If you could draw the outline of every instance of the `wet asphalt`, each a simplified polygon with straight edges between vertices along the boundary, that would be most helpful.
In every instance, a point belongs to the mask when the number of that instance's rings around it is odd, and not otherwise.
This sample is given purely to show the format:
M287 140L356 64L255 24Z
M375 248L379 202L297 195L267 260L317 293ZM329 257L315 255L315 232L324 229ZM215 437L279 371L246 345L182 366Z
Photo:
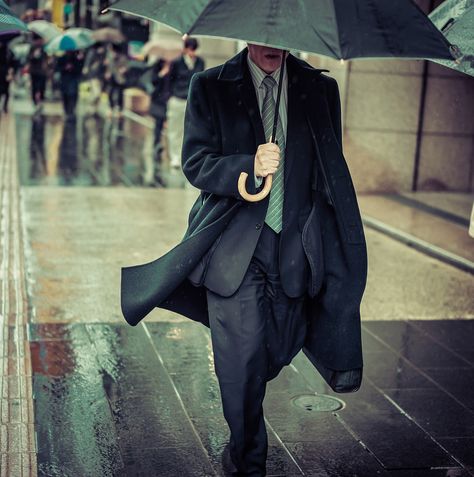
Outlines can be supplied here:
M118 295L121 266L147 262L165 252L179 240L186 226L186 214L197 192L184 186L183 177L166 169L166 155L160 168L152 161L151 130L128 117L110 119L103 115L82 114L66 120L53 109L40 116L20 109L15 118L17 163L21 188L22 220L29 315L26 332L31 364L31 375L37 473L42 476L204 476L223 475L221 456L229 435L222 414L209 334L204 327L168 312L156 310L136 328L128 326L121 318ZM474 475L474 326L473 289L472 275L428 257L374 231L368 230L370 277L363 305L363 330L365 377L361 391L351 395L334 395L301 353L269 386L265 403L269 443L268 475L334 477L361 476L429 477ZM339 398L339 410L313 399L321 395ZM155 179L158 168L167 188ZM10 405L19 400L8 396Z

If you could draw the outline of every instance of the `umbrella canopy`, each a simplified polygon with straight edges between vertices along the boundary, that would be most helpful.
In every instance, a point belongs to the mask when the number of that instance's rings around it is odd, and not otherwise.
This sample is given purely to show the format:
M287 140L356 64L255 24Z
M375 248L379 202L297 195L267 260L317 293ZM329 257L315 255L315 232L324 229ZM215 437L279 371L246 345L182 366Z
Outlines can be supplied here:
M93 32L92 37L95 41L99 42L120 44L126 41L125 36L117 29L109 27L105 27L97 30Z
M181 54L183 46L181 40L175 40L167 39L165 40L155 40L147 42L143 47L141 51L141 55L145 57L149 56L150 57L161 58L167 60L171 60L175 58Z
M61 35L62 34L62 30L58 28L55 24L44 20L36 20L28 23L28 29L42 38L47 42L48 42Z
M457 62L446 60L436 60L436 62L461 72L474 76L474 0L446 0L428 16L433 22L444 34L449 42L455 45L459 48L462 55Z
M15 15L13 13L3 0L0 0L0 32L7 32L26 31L28 26L22 21Z
M92 31L85 28L71 28L52 40L46 45L45 50L49 54L64 51L72 51L84 49L89 47L95 43L95 41L92 37Z
M427 58L452 59L448 42L421 10L410 0L308 0L277 2L273 0L176 0L119 0L109 8L140 16L163 23L180 32L195 36L204 36L237 39L283 49L292 49L314 53L338 59L395 57L400 58Z

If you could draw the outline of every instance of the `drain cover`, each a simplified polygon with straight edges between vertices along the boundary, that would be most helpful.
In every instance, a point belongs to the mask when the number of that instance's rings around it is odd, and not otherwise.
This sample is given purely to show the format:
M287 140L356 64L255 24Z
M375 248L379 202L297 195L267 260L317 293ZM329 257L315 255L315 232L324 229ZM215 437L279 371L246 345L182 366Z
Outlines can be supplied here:
M292 398L292 403L297 407L308 411L325 412L330 412L339 410L345 407L345 403L341 400L337 398L331 396L320 394L304 394Z

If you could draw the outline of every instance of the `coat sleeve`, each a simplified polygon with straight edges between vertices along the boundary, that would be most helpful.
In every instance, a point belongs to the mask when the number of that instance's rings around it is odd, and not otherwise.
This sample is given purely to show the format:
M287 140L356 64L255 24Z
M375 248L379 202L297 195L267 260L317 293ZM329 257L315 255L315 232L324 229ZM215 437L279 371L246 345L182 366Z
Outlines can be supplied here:
M182 154L182 166L184 174L192 185L204 191L222 196L233 197L242 200L237 187L238 179L241 172L246 172L249 176L247 183L247 191L255 194L254 171L254 154L228 154L224 155L222 151L220 131L218 125L217 118L213 114L210 102L212 99L206 90L205 79L202 74L195 74L191 81L185 116L185 125Z

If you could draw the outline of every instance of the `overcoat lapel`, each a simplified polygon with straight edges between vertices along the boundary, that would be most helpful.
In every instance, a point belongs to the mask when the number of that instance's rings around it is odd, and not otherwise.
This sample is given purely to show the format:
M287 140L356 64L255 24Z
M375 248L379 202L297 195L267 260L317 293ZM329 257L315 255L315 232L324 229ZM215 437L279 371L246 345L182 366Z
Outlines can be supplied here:
M267 142L264 131L254 86L247 65L242 65L243 71L243 78L238 84L238 91L244 105L250 118L254 130L256 143L257 146Z
M288 62L288 87L287 128L287 136L285 154L285 187L288 188L288 181L290 180L292 171L295 167L298 169L297 163L301 160L306 160L307 158L302 157L301 152L302 137L303 131L301 126L304 122L303 103L299 86L301 79L292 66L290 59Z

